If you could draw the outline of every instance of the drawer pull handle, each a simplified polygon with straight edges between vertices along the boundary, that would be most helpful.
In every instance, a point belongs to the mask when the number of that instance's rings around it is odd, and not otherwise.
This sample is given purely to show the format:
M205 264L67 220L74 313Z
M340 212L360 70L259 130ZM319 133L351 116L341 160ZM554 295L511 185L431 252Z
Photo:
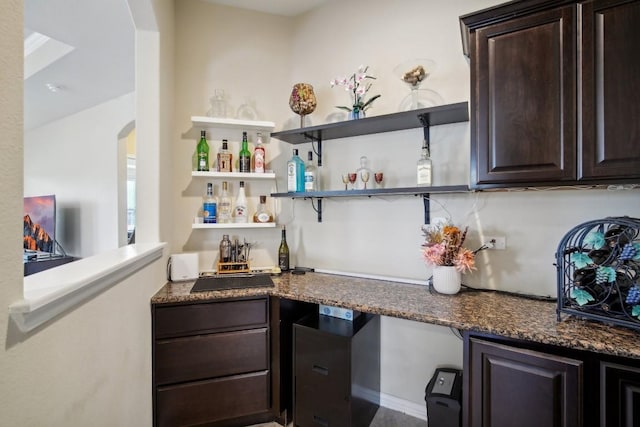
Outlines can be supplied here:
M329 374L329 369L325 367L317 365L313 365L312 370L312 371L324 376L328 376Z
M329 426L329 422L326 420L322 418L315 415L314 414L313 419L314 423L318 424L322 426L327 427Z

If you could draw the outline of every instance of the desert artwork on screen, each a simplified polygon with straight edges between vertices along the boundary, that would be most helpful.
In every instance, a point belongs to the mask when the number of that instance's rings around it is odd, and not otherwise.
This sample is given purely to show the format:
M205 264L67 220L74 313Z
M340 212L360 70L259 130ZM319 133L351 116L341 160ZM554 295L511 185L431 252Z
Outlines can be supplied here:
M55 238L55 195L45 195L47 196L27 197L24 198L23 236L23 246L25 250L39 251L53 253L55 248L54 246Z

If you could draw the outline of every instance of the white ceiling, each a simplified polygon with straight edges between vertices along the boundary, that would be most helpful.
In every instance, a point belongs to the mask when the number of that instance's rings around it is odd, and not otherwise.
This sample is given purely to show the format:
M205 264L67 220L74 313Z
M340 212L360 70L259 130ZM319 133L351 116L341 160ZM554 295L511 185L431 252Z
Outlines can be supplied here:
M24 102L24 129L32 129L134 91L134 27L127 0L24 0L25 39L35 31L54 40L46 43L25 59ZM208 2L286 16L294 16L308 11L330 0L202 0ZM54 93L47 86L54 86Z

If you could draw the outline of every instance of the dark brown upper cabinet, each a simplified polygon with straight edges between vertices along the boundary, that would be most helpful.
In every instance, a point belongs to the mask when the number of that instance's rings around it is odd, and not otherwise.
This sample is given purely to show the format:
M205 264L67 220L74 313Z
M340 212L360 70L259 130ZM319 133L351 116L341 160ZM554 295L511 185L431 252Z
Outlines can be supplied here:
M640 57L637 52L640 35L640 0L596 0L587 2L536 0L525 0L508 3L461 17L464 49L471 59L471 186L477 188L590 184L606 184L640 182Z

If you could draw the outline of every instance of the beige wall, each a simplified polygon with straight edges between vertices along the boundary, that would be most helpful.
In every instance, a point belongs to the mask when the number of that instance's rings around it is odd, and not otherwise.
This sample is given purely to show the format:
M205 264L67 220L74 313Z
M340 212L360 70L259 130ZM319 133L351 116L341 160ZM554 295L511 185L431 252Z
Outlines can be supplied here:
M23 170L22 153L22 69L23 54L22 1L11 1L4 5L0 20L0 47L3 53L0 59L0 82L4 89L0 96L0 181L4 201L0 206L0 236L3 243L0 253L0 263L3 272L0 276L0 305L6 309L0 319L0 336L3 345L0 351L0 424L15 426L150 426L152 421L151 390L150 298L165 281L164 270L166 259L159 260L91 299L28 334L21 334L9 319L7 307L22 297L22 269L20 251ZM167 139L152 139L145 133L145 150L160 153ZM156 4L166 19L161 23L172 22L172 2L163 1ZM148 97L157 105L166 101L172 92L167 89L162 97L158 95L159 85L146 91L157 95ZM144 192L141 201L160 200L158 187L168 183L160 182L157 187ZM155 163L147 163L145 172L157 178L160 174L160 155ZM155 58L172 53L171 45L163 48L156 43ZM150 211L155 219L161 207L157 204L138 218L145 222ZM148 241L157 241L162 232L158 229L143 236ZM149 116L139 118L145 125ZM160 123L157 119L146 130Z
M312 124L326 123L337 110L333 106L349 103L346 92L329 86L330 78L354 72L360 64L369 65L375 77L371 94L382 94L368 114L377 115L395 112L409 92L393 71L397 64L414 57L434 58L438 66L425 87L437 92L448 103L469 101L469 65L462 53L458 16L502 2L497 0L468 0L452 2L445 0L354 0L335 2L293 19L222 7L191 0L176 2L176 102L173 158L174 174L172 192L175 222L171 251L200 251L202 268L208 268L214 260L222 232L190 229L205 183L191 180L189 172L196 137L183 135L190 129L189 116L206 114L214 88L222 88L230 92L235 109L245 96L253 96L261 119L275 121L277 129L296 127L299 119L288 109L290 86L299 81L313 84L318 100L318 108L310 117ZM446 195L433 195L431 217L451 217L456 224L469 227L468 246L473 249L481 245L481 234L506 236L507 250L480 253L478 271L464 277L465 284L539 295L556 295L554 252L563 235L581 221L613 215L636 215L640 207L639 193L566 189L562 190ZM420 258L422 200L413 196L364 199L324 199L323 223L319 224L308 200L272 199L280 223L286 223L293 264L333 270L424 280L431 274ZM424 405L424 387L436 366L462 364L462 344L448 329L405 321L384 319L382 392ZM384 172L387 186L410 186L415 184L415 164L420 153L422 129L324 142L322 176L325 189L341 189L340 173L356 170L361 155L368 155L372 168ZM469 183L469 123L433 127L431 133L435 185ZM259 243L261 249L253 253L255 264L274 264L280 234L275 230L261 230L239 234ZM284 188L284 168L293 147L273 139L267 146L267 158L278 175L278 188ZM297 146L304 159L310 146L305 144ZM220 142L213 140L214 153Z

